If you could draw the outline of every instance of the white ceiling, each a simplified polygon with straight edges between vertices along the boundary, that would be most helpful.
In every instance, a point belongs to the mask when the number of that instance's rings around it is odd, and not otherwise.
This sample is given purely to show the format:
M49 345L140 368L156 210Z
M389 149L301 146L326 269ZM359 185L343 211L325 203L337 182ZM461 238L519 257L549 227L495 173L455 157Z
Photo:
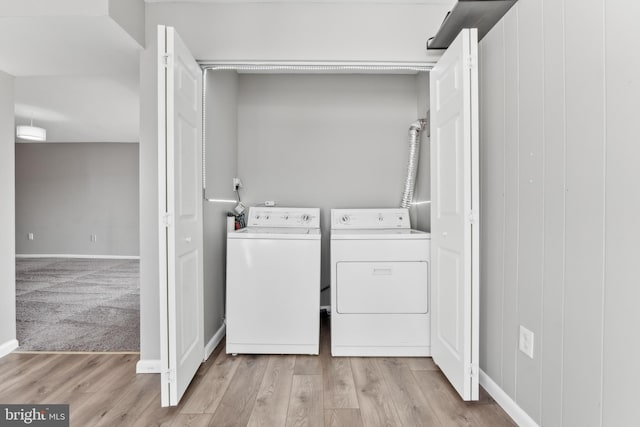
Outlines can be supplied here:
M53 142L137 142L139 130L138 64L141 46L109 16L78 15L74 16L0 16L0 69L16 77L15 99L16 124L27 124L33 113L34 125L47 128L47 140Z

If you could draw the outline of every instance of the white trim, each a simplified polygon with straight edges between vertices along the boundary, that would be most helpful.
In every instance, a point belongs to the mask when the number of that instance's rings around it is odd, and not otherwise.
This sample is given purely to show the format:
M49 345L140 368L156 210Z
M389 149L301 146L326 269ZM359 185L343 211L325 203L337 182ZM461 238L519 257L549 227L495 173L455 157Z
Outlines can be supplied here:
M0 358L1 358L9 354L18 348L19 344L18 340L14 339L13 339L1 344L0 345Z
M139 355L139 351L64 351L48 350L44 351L36 350L18 350L14 353L21 354L77 354L84 355L91 354L114 355L136 354Z
M496 383L482 370L480 370L480 383L491 396L505 411L515 422L519 427L539 427L537 423Z
M140 359L136 364L136 374L155 374L161 372L161 362L159 359L153 360L144 360Z
M160 310L160 351L161 389L161 406L165 407L170 405L170 375L169 355L168 282L168 234L167 229L169 225L167 207L167 161L167 121L168 107L167 103L168 65L169 58L166 51L167 41L167 27L163 25L157 25L157 101L158 115L157 130L158 164L158 222L158 264L159 278L158 282L160 298L159 302Z
M403 74L415 74L419 72L428 72L435 65L434 61L409 62L387 61L363 61L357 62L349 61L234 61L201 59L197 61L201 68L205 70L233 70L243 73L275 73L284 72L307 73L338 73Z
M15 257L18 258L75 258L98 259L125 259L138 260L141 258L138 256L116 255L100 255L78 254L16 254Z
M222 340L226 334L226 323L223 323L216 333L213 336L206 345L204 349L204 360L206 361L211 355L215 349Z
M127 141L128 140L118 141L104 141L96 140L88 141L84 139L80 141L65 140L55 141L50 140L44 141L38 141L16 140L15 143L18 144L40 144L44 145L59 144L89 144L93 145L100 144L139 144L139 141L135 140Z

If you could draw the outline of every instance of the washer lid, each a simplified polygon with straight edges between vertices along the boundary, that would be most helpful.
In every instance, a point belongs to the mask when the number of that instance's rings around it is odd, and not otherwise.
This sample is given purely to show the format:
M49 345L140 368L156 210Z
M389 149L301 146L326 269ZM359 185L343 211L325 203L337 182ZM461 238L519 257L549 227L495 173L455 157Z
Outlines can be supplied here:
M333 229L331 232L331 240L395 240L418 239L430 240L430 233L412 229L354 229L356 230Z
M291 240L298 239L320 240L321 236L320 230L316 228L295 228L273 227L247 227L242 229L229 232L226 236L230 239L263 239L267 240L284 239Z

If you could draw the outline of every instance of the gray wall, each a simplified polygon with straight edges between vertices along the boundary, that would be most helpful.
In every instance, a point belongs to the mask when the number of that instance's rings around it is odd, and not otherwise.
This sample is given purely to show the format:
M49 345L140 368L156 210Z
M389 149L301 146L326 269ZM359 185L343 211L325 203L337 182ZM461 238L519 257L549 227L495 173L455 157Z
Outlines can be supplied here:
M146 33L146 49L141 53L140 72L140 142L139 149L140 161L139 165L140 177L140 299L140 360L160 360L159 304L158 249L159 218L158 193L157 106L157 40L155 24L151 25L147 18Z
M138 144L96 143L18 143L16 147L16 253L21 254L61 254L135 256L139 255L139 239ZM34 240L28 240L28 233L34 233ZM93 233L98 237L93 243L90 237Z
M338 4L334 3L146 3L146 50L141 54L140 78L141 128L140 142L141 286L141 359L160 359L159 326L158 266L157 157L157 124L156 25L161 24L174 26L198 60L278 60L331 61L348 60L371 61L434 61L439 54L424 49L426 39L435 33L450 6L450 1L436 1L423 4L359 3ZM205 343L212 337L205 336Z
M232 181L237 174L237 97L238 75L233 71L216 71L207 73L206 90L206 138L205 142L206 160L206 197L212 199L226 199L235 200ZM235 204L215 202L204 202L204 331L206 343L222 325L224 319L226 271L226 213L233 208Z
M15 193L14 185L15 181L14 162L14 78L0 70L0 237L0 346L16 338L15 283Z
M330 282L329 235L331 208L349 208L398 207L401 199L408 155L408 127L417 117L417 77L413 75L331 75L243 74L239 78L238 117L238 173L244 184L243 199L249 205L263 204L265 200L274 200L280 206L321 207L321 227L323 231L322 254L322 286L328 286ZM326 293L323 303L329 303Z
M415 204L410 210L412 227L424 231L430 232L431 228L430 179L430 144L429 129L430 123L429 118L430 100L429 73L420 73L416 76L417 104L417 118L427 118L428 124L427 128L423 130L420 135L421 141L419 160L419 165L415 188L414 199Z
M640 349L637 328L640 322L638 277L640 273L640 224L636 217L640 207L640 194L635 188L640 176L637 160L640 156L636 125L640 110L640 82L637 77L640 58L637 54L639 4L620 0L521 0L480 44L482 224L481 273L481 368L538 423L544 426L617 426L637 424L637 405L640 374L635 367ZM533 361L516 350L519 324L535 332L535 352Z

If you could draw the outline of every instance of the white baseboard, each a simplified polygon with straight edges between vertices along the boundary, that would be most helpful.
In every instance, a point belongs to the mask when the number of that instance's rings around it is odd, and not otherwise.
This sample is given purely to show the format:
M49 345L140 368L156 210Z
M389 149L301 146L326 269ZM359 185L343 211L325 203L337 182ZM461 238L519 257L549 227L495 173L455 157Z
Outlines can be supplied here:
M537 423L506 393L502 390L500 386L491 379L484 371L480 370L480 375L479 379L480 383L491 396L520 427L539 427Z
M137 362L136 367L136 374L153 374L161 372L161 360L142 360L142 359Z
M1 344L0 345L0 358L1 358L9 354L18 348L19 344L18 340L14 339L13 339Z
M133 256L111 255L101 255L79 254L16 254L15 257L18 258L74 258L97 259L129 259L136 260L141 258L138 256Z
M205 346L204 353L204 360L207 360L224 337L226 333L226 323L223 323L222 325L214 335Z
M136 374L161 373L161 360L142 360L142 359L137 362L136 367ZM226 324L223 324L209 341L206 345L204 350L204 360L207 360L224 337L226 333Z

